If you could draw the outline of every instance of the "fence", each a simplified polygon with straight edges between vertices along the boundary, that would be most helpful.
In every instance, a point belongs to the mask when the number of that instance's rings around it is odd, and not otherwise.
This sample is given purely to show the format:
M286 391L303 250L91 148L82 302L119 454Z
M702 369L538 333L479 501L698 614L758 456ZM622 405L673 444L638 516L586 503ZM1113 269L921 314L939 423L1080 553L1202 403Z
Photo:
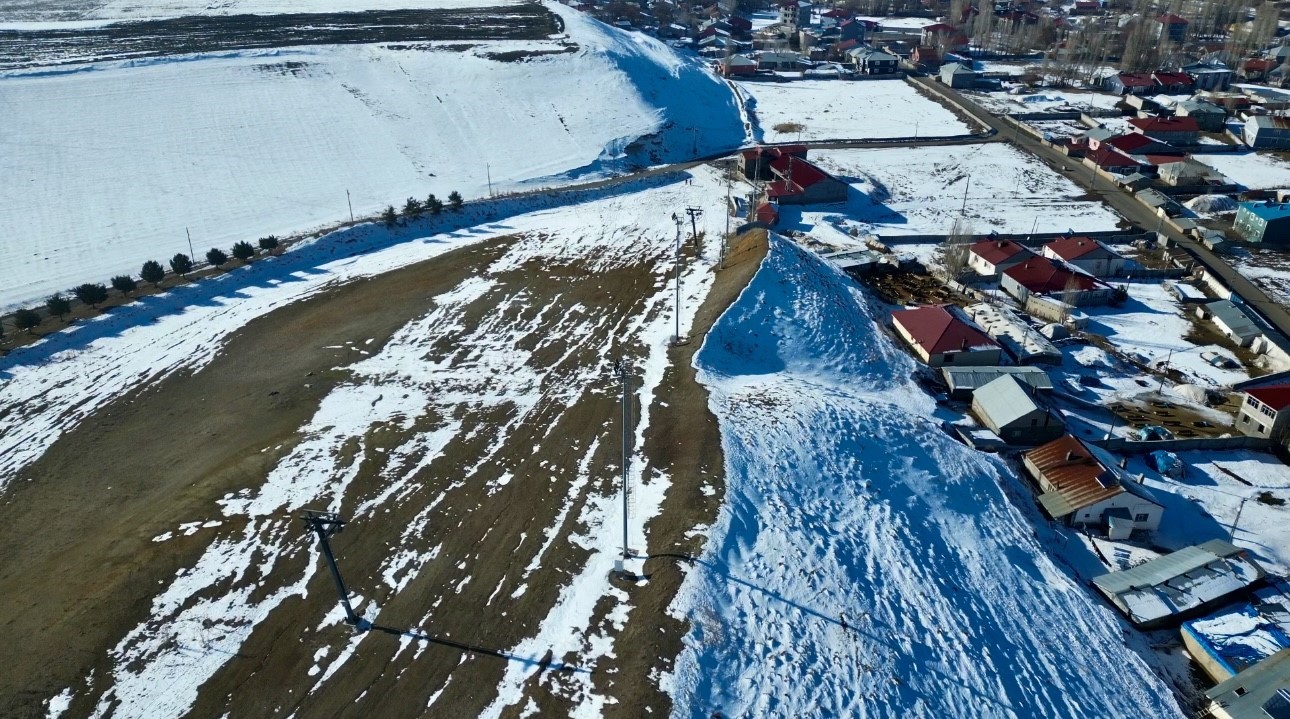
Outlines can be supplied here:
M1129 454L1143 454L1159 450L1174 452L1193 450L1236 450L1240 449L1261 450L1272 450L1277 444L1274 440L1267 438L1244 436L1189 438L1166 440L1144 441L1120 437L1101 440L1086 440L1091 444L1096 445L1108 450Z
M990 235L979 235L963 236L965 244L988 240L1009 240L1025 246L1038 247L1071 234L1111 243L1130 243L1152 234L1144 231L1127 232L1123 230L1107 230L1109 231L1073 232L997 233ZM945 234L924 234L922 235L878 236L879 241L888 245L944 243L950 236Z

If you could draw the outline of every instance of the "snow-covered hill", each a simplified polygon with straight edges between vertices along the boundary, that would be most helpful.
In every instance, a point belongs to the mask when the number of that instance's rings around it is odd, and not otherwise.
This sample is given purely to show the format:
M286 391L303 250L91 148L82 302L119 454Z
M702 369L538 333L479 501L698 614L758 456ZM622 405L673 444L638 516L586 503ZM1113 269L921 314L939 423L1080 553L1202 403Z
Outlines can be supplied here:
M677 717L743 716L1000 717L1181 716L1169 690L1129 647L1116 617L1044 552L1049 531L1025 510L1023 491L998 463L947 438L930 419L935 405L909 379L914 364L879 330L863 296L846 278L795 246L778 240L756 278L711 332L695 360L722 428L727 470L727 496L706 553L691 569L674 607L693 624L670 684Z
M348 217L347 190L358 216L432 192L442 197L455 190L470 198L497 191L564 183L643 164L671 161L741 144L744 132L732 97L712 74L655 40L608 27L555 4L577 52L567 54L558 42L485 42L466 50L440 45L399 49L378 45L314 47L96 64L66 69L0 73L0 113L5 119L0 160L0 311L76 284L138 271L143 261L189 251L186 230L197 253L269 234L286 234L332 224ZM487 54L520 50L554 53L506 63Z

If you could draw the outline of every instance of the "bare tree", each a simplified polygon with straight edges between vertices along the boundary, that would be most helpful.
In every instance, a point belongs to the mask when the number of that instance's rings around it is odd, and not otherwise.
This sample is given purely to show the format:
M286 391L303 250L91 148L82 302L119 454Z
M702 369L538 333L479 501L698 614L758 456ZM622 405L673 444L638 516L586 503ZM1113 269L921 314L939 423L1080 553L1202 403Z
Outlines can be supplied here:
M969 257L968 248L975 238L975 234L971 222L961 219L956 219L942 246L942 263L950 276L955 279L959 279L968 269Z

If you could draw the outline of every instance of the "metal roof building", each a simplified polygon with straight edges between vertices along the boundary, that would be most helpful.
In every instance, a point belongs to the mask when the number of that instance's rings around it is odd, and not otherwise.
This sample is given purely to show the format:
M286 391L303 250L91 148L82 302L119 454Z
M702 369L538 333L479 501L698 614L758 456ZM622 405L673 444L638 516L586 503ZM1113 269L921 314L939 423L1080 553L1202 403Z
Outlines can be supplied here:
M966 313L992 338L1001 344L1004 348L1019 364L1038 363L1049 363L1058 364L1062 363L1062 354L1055 345L1006 307L993 305L986 303L978 303L965 308Z
M1198 313L1201 317L1211 319L1221 332L1240 347L1247 346L1263 333L1250 317L1239 307L1230 300L1218 300L1204 305L1198 308Z
M1004 374L973 392L972 412L985 426L1011 444L1038 444L1060 436L1064 431L1064 422L1035 398L1033 388L1009 374Z
M941 367L941 375L949 390L951 398L958 400L969 400L975 390L1004 375L1011 375L1024 382L1035 390L1048 391L1053 390L1053 384L1047 372L1041 368L1029 366L989 367L947 367Z
M1224 540L1215 539L1165 555L1127 570L1112 572L1092 579L1093 584L1139 628L1151 628L1204 611L1261 581L1267 573L1245 551Z
M1290 719L1290 649L1284 649L1271 657L1223 682L1206 692L1206 697L1211 700L1210 715L1218 719Z

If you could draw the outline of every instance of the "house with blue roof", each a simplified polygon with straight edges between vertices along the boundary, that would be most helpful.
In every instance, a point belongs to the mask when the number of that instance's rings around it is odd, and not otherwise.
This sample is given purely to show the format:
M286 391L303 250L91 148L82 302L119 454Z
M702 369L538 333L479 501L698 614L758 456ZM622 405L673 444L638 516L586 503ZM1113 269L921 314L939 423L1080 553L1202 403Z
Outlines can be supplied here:
M1234 222L1234 231L1247 241L1253 243L1283 244L1290 242L1290 203L1269 202L1241 202Z
M1216 682L1222 682L1290 647L1290 613L1284 604L1277 602L1244 603L1198 619L1184 622L1180 633L1189 656Z

